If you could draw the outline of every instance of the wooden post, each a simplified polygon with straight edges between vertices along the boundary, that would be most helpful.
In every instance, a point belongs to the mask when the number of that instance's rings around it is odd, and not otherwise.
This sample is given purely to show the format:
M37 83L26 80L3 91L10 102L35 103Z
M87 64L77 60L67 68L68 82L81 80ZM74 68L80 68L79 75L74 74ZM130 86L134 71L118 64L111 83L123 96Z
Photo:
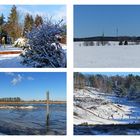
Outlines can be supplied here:
M49 90L46 94L47 98L47 125L49 125Z

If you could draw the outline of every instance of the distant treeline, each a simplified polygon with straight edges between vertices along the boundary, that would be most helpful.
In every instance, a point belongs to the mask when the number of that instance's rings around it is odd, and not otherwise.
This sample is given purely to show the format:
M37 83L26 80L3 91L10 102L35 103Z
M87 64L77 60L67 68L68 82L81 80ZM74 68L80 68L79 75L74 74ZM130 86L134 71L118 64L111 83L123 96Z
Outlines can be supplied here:
M28 104L33 103L44 103L48 101L46 100L27 100L29 101L25 100L24 100L19 97L8 97L6 98L0 98L0 103L4 103L8 102L6 103L10 102L11 104L11 102L15 103L13 102L18 103L30 103ZM49 103L54 103L56 104L59 103L57 104L62 103L66 103L66 101L61 101L53 100L49 100Z
M118 42L123 41L136 42L140 41L140 37L132 36L120 36L116 37L110 36L95 36L97 37L92 37L78 38L74 38L74 42L89 41L120 41Z
M0 102L20 102L21 100L21 98L19 97L9 97L7 98L0 98Z
M120 97L127 97L131 99L136 99L134 98L140 99L140 76L136 75L130 74L126 76L121 76L117 75L113 76L110 76L98 74L93 75L95 74L86 75L81 73L76 72L75 74L74 72L74 88L85 88L87 86L95 88L101 91L102 92L113 94Z

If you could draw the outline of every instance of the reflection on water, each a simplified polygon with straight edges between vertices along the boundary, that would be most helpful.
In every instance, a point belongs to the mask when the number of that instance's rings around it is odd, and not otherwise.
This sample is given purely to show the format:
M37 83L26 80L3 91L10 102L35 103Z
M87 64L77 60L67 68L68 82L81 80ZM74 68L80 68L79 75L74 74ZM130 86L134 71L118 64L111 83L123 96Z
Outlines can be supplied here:
M14 108L16 109L0 109L0 134L13 135L65 135L66 133L66 105L64 104L52 104L50 105L50 109L49 122L47 122L47 118L46 113L47 115L46 105L44 104L35 104L29 105L25 104L27 105L19 105L23 107L33 106L33 108L31 109L20 109L17 107ZM10 105L13 106L18 106L16 105Z

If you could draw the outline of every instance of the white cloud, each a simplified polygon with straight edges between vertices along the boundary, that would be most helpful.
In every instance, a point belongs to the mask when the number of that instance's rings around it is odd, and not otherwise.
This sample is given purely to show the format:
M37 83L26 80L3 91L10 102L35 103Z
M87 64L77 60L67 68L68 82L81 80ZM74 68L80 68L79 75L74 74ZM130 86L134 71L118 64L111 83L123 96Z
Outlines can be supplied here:
M28 79L27 80L33 81L34 79L34 78L30 76L26 78Z
M11 82L13 86L14 85L15 85L21 82L23 78L19 73L17 76L13 78Z
M23 81L24 80L32 81L35 79L33 77L29 76L25 77L25 75L23 78L23 75L17 73L9 72L5 72L6 75L11 77L12 78L11 83L13 85L15 85Z

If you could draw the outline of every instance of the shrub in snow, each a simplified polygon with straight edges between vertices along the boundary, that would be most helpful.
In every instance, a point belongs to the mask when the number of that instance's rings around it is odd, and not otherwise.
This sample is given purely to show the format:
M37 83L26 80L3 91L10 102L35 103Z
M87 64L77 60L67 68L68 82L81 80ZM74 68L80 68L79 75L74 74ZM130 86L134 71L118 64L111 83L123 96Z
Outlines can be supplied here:
M61 36L63 33L64 32L60 24L53 24L52 22L48 22L38 26L40 27L33 28L31 32L27 34L28 41L29 47L26 48L24 53L22 55L23 59L23 63L30 66L35 67L66 67L66 52L62 49L61 45L58 40L58 36Z
M119 45L123 45L123 41L121 41L120 40Z
M128 41L126 41L125 40L124 45L128 45Z
M18 38L14 43L13 46L16 47L25 48L26 45L27 47L27 39L20 37L22 38Z

